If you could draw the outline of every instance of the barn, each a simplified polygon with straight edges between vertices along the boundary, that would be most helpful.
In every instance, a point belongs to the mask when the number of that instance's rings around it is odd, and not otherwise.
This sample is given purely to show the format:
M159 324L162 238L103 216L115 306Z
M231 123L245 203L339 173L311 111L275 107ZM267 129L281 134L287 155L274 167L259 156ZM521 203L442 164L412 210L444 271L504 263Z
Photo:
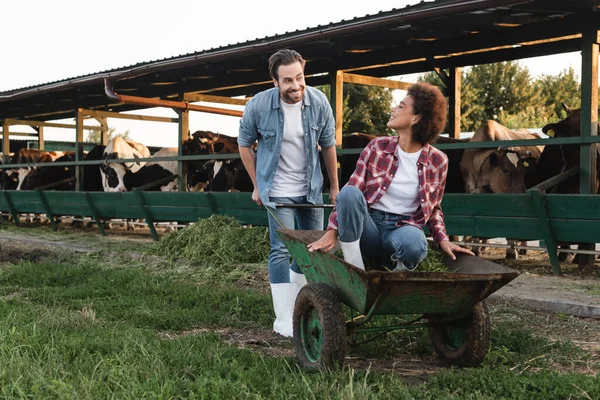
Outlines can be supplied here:
M448 233L488 237L517 237L530 240L545 239L555 274L561 273L555 251L558 242L600 243L600 204L595 192L598 107L598 55L600 2L595 0L436 0L367 16L156 61L148 62L0 93L0 115L3 139L2 148L5 159L11 151L10 135L12 125L30 125L36 129L39 149L44 147L43 127L69 127L75 130L75 138L76 192L43 191L21 192L4 190L0 199L0 210L16 214L26 212L45 213L49 216L67 214L90 215L98 221L108 218L145 218L154 234L153 223L159 221L195 221L215 213L229 214L247 223L266 224L266 214L253 204L248 193L187 193L180 178L178 192L164 193L157 192L91 193L83 191L83 129L100 129L104 141L108 128L106 118L130 118L178 124L178 177L183 175L183 161L214 158L206 156L184 156L181 144L188 136L190 111L240 116L240 112L222 108L218 104L244 104L251 95L272 86L266 68L268 56L278 49L295 48L308 60L306 81L309 86L330 84L332 106L335 111L338 154L357 153L342 147L343 82L406 89L409 85L385 77L436 70L445 83L450 101L450 136L458 137L460 130L460 69L466 66L576 51L582 54L580 135L532 141L499 141L438 145L442 149L465 148L490 148L531 144L550 146L577 145L580 150L579 165L521 194L446 194L443 205ZM546 189L572 176L579 176L579 194L547 194ZM178 119L121 113L157 106L178 109ZM100 120L100 127L85 127L85 117ZM207 100L217 104L214 108L191 103ZM59 124L53 121L74 117L75 124ZM591 255L579 257L582 264L591 262Z

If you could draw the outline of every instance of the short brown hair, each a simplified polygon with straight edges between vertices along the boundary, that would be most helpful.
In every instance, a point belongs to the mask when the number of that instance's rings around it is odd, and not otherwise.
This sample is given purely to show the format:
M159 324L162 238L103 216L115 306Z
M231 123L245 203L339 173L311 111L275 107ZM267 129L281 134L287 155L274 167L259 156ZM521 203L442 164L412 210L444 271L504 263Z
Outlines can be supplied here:
M411 86L408 90L407 95L411 96L413 100L413 113L421 116L420 119L412 128L413 140L420 142L423 145L434 142L443 130L446 124L448 111L447 102L443 94L436 86L424 82L420 82Z
M300 62L302 68L304 71L305 61L299 53L294 50L288 49L284 49L278 51L269 57L269 72L272 79L278 80L278 76L277 72L280 65L288 65L292 64L296 62Z

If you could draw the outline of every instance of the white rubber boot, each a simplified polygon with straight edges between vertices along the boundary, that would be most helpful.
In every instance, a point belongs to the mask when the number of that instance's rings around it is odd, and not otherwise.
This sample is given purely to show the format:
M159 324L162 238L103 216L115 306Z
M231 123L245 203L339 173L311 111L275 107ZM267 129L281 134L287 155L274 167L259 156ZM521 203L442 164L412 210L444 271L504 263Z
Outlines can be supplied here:
M307 284L307 281L304 275L304 274L294 272L294 271L290 269L290 282L293 283L297 284L298 288L298 293L301 288Z
M279 283L277 284L271 284L271 288L274 308L276 318L273 325L273 330L280 335L287 337L293 337L293 331L292 327L293 319L293 310L297 294L299 290L297 283Z
M340 241L340 245L344 256L344 261L353 265L360 269L365 270L364 264L360 248L360 239L353 242L344 242Z

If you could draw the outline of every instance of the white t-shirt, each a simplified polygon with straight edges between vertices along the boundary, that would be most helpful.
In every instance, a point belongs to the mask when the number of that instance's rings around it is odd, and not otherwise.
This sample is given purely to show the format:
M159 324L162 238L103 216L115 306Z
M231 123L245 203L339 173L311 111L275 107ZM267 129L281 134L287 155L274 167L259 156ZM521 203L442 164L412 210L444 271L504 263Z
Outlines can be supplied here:
M398 169L389 187L380 199L371 205L371 208L395 214L412 215L419 208L418 193L418 188L419 184L418 177L417 162L423 149L413 153L406 153L397 145L396 154L398 158Z
M281 108L284 116L283 139L281 150L273 183L269 191L269 196L274 197L294 197L307 195L308 191L308 185L306 152L302 119L302 101L294 104L289 104L280 100Z

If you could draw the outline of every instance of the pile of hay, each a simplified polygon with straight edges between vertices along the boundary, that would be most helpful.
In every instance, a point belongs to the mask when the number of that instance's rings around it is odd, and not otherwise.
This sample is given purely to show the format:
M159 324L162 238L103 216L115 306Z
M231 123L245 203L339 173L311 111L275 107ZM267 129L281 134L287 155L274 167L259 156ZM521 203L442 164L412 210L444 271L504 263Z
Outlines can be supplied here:
M193 261L200 262L209 266L220 266L244 263L255 263L266 262L270 247L268 229L264 227L243 227L238 220L232 217L219 215L214 215L209 218L200 220L196 223L176 232L168 233L151 249L152 253L166 257L171 260L180 259L187 259Z
M415 272L450 272L442 262L444 254L442 252L428 248L427 257L416 267ZM363 259L367 270L382 269L390 271L395 267L390 264L388 265L381 265L385 262L380 259L371 259L363 256ZM343 259L343 253L341 250L337 250L334 254L337 258Z

